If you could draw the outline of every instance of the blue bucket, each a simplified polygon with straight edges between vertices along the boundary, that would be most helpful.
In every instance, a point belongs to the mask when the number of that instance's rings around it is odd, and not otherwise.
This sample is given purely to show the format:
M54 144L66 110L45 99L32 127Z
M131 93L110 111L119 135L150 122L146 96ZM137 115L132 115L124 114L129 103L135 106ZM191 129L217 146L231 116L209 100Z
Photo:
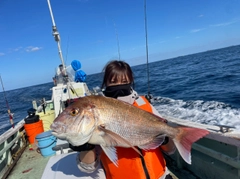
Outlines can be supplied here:
M56 151L53 151L52 148L56 146L57 140L57 138L56 137L52 135L52 131L50 131L52 130L48 131L38 134L35 139L38 141L38 145L37 145L40 150L42 155L45 157L50 156L56 154Z

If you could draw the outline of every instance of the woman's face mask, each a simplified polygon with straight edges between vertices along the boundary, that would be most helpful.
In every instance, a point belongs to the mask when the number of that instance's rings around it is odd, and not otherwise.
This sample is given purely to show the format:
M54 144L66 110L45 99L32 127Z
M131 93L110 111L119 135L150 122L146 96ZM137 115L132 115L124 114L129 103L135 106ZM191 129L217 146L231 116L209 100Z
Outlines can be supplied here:
M110 86L106 87L105 91L103 91L104 95L107 97L117 98L118 97L127 96L131 94L132 92L131 83L127 84L125 84Z

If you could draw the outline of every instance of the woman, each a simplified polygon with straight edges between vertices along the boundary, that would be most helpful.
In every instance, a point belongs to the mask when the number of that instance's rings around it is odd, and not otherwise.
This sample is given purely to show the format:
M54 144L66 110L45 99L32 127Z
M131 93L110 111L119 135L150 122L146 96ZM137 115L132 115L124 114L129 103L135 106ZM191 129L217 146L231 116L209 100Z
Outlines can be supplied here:
M169 173L166 166L166 163L163 156L162 151L168 154L175 152L175 147L172 140L166 137L164 142L159 148L152 150L145 151L140 149L138 150L142 153L142 157L135 151L131 148L116 147L118 158L118 167L114 165L104 153L103 151L98 158L97 150L88 144L86 151L81 151L77 160L79 168L83 171L88 172L94 171L100 160L105 172L107 179L128 178L149 179L156 179L160 178L163 179L169 177ZM134 80L132 71L129 65L123 61L119 61L115 60L110 62L106 65L104 69L105 72L102 87L106 89L103 92L105 96L109 97L116 98L159 116L160 116L156 109L142 96L138 96L137 92L136 92L131 88L134 84Z

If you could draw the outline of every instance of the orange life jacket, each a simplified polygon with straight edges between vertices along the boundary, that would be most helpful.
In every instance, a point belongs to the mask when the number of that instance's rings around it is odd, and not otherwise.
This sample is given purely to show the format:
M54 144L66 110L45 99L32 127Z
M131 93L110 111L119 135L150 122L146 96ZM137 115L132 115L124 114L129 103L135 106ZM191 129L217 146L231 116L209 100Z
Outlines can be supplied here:
M131 148L126 148L116 147L117 151L118 161L118 167L115 166L109 159L105 154L103 151L101 155L101 160L106 176L107 179L122 179L129 178L144 179L148 178L153 179L157 179L161 177L164 173L166 169L166 163L162 153L159 148L151 150L146 151L142 150L140 150L143 156L142 158L136 151L135 151ZM147 100L147 99L141 96L134 103L133 105L149 112L152 112L152 108L150 104Z

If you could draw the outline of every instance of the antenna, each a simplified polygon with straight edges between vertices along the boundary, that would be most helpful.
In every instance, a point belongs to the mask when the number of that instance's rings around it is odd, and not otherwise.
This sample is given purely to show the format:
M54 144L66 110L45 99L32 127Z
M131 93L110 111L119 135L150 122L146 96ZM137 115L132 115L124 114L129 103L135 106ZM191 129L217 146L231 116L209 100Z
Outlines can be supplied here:
M68 38L67 44L66 57L66 63L68 59L67 60L69 46L69 35Z

